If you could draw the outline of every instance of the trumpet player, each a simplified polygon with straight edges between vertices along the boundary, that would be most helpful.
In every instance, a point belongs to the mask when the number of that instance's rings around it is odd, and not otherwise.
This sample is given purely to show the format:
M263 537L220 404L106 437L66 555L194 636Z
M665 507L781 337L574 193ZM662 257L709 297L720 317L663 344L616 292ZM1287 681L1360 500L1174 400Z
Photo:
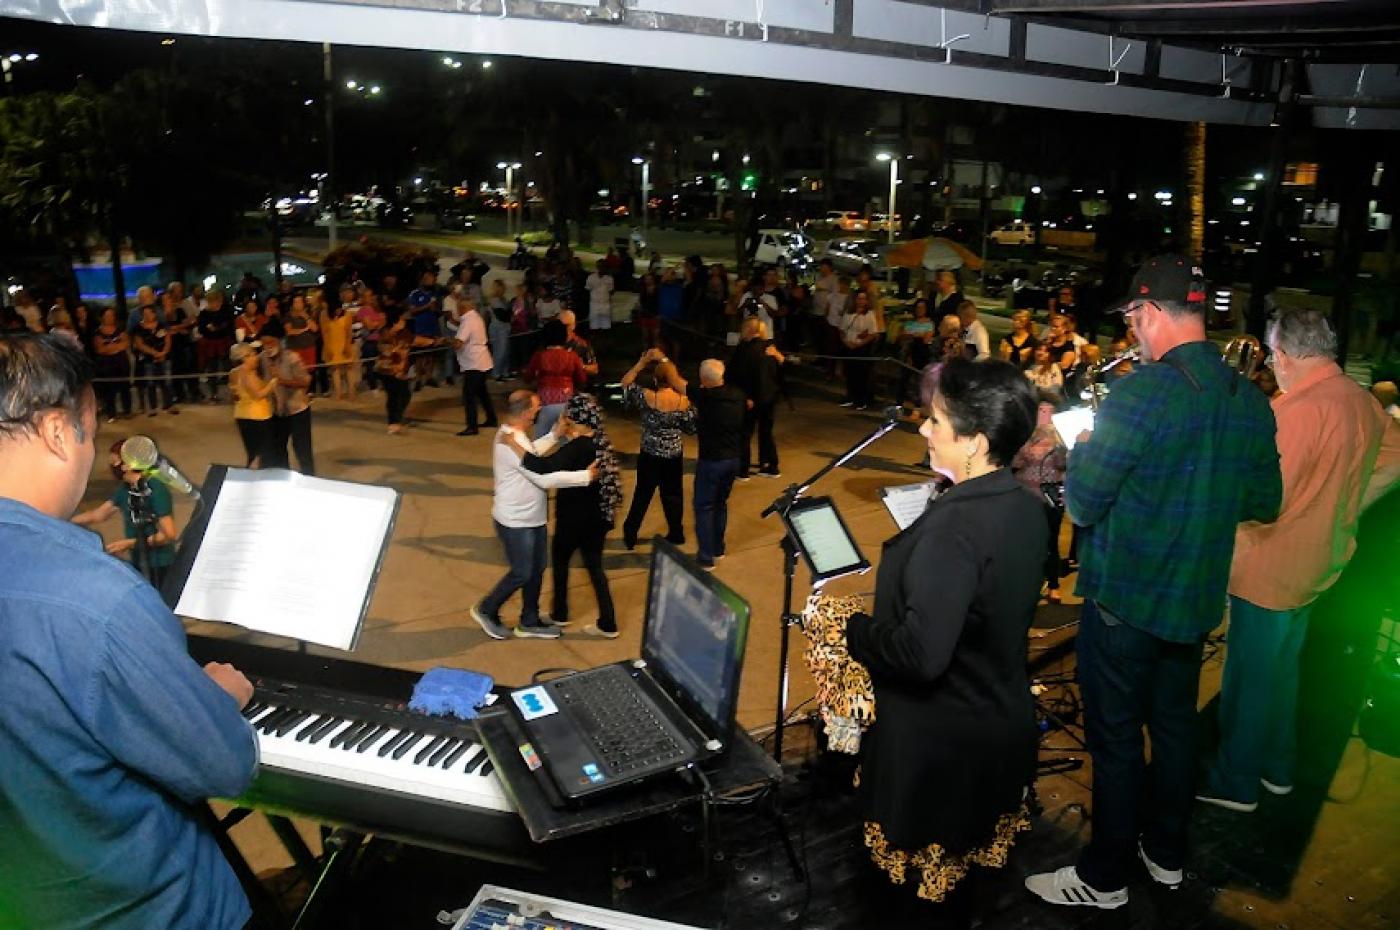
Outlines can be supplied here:
M1148 260L1134 276L1128 297L1111 311L1125 313L1138 336L1145 364L1116 383L1099 408L1093 432L1083 434L1068 456L1065 499L1070 518L1083 528L1077 593L1084 598L1077 645L1086 729L1093 765L1091 840L1075 864L1026 878L1026 887L1049 903L1113 909L1128 903L1127 877L1139 857L1156 883L1172 887L1181 883L1187 850L1186 829L1193 801L1194 727L1203 641L1220 622L1237 526L1242 521L1270 522L1277 517L1282 492L1273 416L1263 395L1223 362L1219 349L1206 339L1204 290L1184 257L1166 254ZM1144 762L1144 728L1152 740L1151 765Z
M1219 710L1221 739L1197 798L1204 803L1240 812L1255 811L1262 790L1278 796L1290 793L1294 783L1299 659L1313 604L1336 581L1352 555L1363 496L1381 491L1394 482L1400 461L1400 427L1336 364L1337 339L1324 313L1316 310L1279 310L1265 331L1272 369L1282 393L1273 400L1283 480L1283 507L1276 523L1243 522L1237 532L1229 585L1230 620Z

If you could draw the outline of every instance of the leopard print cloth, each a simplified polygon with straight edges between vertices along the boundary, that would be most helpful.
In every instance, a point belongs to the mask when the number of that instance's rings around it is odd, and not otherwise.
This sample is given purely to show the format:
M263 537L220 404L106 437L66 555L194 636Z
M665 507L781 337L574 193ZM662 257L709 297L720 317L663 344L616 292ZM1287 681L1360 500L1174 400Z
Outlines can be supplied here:
M941 902L968 873L972 865L996 868L1004 867L1018 833L1031 829L1028 809L1023 805L1017 813L1001 815L992 838L987 845L960 855L948 855L939 844L932 844L913 852L893 848L886 839L879 823L867 821L864 829L865 845L870 849L872 861L888 875L893 884L904 884L911 869L919 875L918 897L934 902Z
M846 640L846 625L850 616L865 609L862 598L811 595L802 614L802 628L809 642L803 655L817 685L816 698L820 707L830 750L851 754L859 753L862 734L875 719L875 705L872 685L867 669L849 655Z

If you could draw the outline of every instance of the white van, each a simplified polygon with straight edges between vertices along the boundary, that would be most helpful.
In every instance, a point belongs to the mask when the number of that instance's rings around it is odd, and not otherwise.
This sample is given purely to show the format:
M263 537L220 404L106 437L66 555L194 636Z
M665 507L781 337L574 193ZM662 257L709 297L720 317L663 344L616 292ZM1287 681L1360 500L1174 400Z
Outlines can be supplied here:
M757 247L754 256L754 264L773 266L783 269L791 267L804 271L811 262L812 240L800 232L782 229L760 229Z
M1036 241L1036 231L1034 227L1023 221L1016 221L1006 224L991 232L987 238L1000 245L1013 245L1017 246L1034 245Z

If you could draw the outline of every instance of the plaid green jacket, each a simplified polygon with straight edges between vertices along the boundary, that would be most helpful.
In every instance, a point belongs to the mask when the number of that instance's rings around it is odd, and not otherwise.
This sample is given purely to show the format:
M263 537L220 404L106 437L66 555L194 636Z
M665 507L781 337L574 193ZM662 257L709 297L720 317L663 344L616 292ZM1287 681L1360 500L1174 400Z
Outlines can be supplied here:
M1076 445L1069 455L1065 489L1066 506L1071 519L1080 526L1078 595L1097 600L1126 623L1164 639L1179 642L1196 642L1217 626L1222 618L1237 523L1248 520L1271 522L1277 518L1283 493L1273 413L1264 394L1223 363L1219 348L1203 340L1177 346L1159 362L1143 365L1115 383L1099 410L1091 440Z

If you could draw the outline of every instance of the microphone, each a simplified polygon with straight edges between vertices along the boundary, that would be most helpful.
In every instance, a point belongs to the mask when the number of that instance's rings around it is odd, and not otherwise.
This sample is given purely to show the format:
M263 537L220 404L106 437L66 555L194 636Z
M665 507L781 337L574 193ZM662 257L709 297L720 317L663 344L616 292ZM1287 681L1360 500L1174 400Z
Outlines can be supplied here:
M901 418L904 413L904 408L900 405L892 405L884 408L883 417L887 421L895 421Z
M137 435L129 438L122 443L120 450L121 461L127 468L140 472L149 477L153 477L175 490L198 498L199 494L192 482L181 473L168 459L161 455L155 442L150 436Z

